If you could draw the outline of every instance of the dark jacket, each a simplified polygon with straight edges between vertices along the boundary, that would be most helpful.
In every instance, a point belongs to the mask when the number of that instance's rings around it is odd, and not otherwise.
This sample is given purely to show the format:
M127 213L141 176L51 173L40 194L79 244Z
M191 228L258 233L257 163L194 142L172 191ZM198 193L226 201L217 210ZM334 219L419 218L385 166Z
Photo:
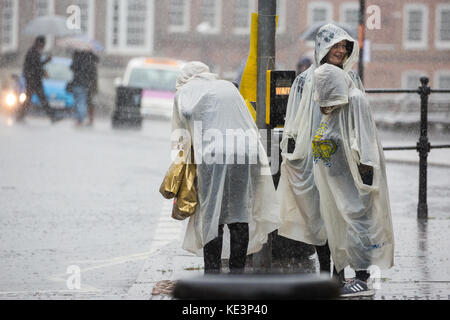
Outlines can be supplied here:
M28 51L25 58L23 69L23 73L26 83L27 87L32 87L34 88L42 86L42 79L45 74L44 65L49 61L41 61L41 54L36 47L31 47Z
M97 91L97 63L99 62L99 58L93 53L89 51L76 51L73 55L73 61L70 69L74 72L72 86L80 86L88 89L93 92Z

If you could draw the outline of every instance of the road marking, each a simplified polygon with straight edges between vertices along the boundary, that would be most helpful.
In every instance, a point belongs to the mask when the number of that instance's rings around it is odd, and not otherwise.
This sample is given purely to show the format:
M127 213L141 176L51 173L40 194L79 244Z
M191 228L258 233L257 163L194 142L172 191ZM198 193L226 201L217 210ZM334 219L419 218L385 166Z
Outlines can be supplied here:
M154 252L160 249L175 240L181 240L182 231L183 227L183 223L172 218L171 217L172 208L173 202L172 200L164 200L160 212L158 222L154 236L151 244L150 251Z

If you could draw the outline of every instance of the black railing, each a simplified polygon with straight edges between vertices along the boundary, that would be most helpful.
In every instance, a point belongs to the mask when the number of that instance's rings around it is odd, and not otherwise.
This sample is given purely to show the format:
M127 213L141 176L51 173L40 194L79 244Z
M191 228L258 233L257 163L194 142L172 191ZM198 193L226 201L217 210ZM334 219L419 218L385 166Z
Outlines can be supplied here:
M427 157L431 149L446 148L450 148L450 145L430 145L428 138L428 98L431 93L450 93L450 90L443 90L431 89L428 85L430 79L426 77L420 78L421 85L417 90L411 89L367 89L365 93L416 93L420 95L421 103L420 136L416 146L396 147L388 147L382 148L386 151L407 150L416 150L419 154L419 191L418 214L418 219L428 219L427 192Z

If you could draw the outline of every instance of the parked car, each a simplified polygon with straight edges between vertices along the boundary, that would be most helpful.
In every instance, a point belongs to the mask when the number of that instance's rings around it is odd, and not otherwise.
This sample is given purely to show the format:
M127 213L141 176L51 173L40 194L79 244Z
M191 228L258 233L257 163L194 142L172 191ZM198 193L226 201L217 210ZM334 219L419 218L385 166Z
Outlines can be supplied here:
M123 79L116 79L116 85L118 86L139 88L142 89L141 109L141 114L148 117L159 116L168 117L172 117L173 101L175 94L176 79L185 63L184 61L166 58L149 58L141 57L132 59L128 63Z

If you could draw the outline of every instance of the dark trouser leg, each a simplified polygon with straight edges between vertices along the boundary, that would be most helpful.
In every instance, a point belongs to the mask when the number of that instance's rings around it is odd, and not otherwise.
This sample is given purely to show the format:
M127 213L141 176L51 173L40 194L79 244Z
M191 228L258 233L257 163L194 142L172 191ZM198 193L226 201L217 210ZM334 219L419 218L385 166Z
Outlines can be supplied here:
M88 98L87 102L88 104L88 108L89 124L92 125L94 121L95 109L95 107L93 103L93 93L89 90L88 94Z
M330 250L327 242L325 245L321 246L315 246L319 261L320 268L320 272L325 272L330 273L331 271L331 267Z
M42 107L49 117L52 119L54 118L55 112L50 106L45 95L42 85L40 87L36 88L36 93L38 97Z
M204 257L204 266L205 268L204 273L207 274L220 273L221 267L221 254L222 250L223 232L223 225L219 225L219 232L218 237L214 239L205 245L203 249Z
M229 224L228 227L230 231L230 250L229 267L231 273L243 273L245 267L247 252L249 240L249 228L247 223L235 223L233 224Z
M26 100L21 104L19 106L16 117L19 121L24 119L31 103L31 99L34 92L31 88L27 87L26 90Z
M366 270L361 270L359 271L355 271L356 275L356 278L359 280L366 282L370 277L370 273Z
M328 241L325 245L321 246L315 246L319 261L320 267L320 272L325 272L330 273L331 265L331 255L328 243ZM338 281L340 285L343 285L344 281L345 281L344 270L339 271L338 273L335 267L333 267L333 277Z

